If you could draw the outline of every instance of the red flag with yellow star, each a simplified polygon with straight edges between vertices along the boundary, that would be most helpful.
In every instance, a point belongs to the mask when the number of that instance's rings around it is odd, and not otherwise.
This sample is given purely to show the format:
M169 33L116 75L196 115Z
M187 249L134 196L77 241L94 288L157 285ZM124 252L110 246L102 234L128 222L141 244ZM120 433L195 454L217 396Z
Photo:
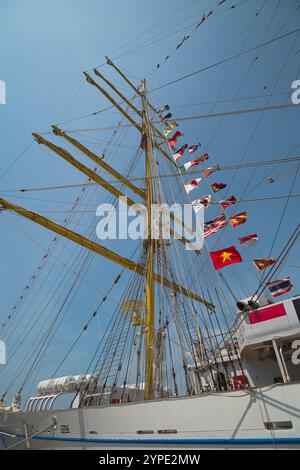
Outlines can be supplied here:
M210 254L215 270L219 270L228 265L242 262L242 258L240 254L236 249L234 246L232 246L225 249L217 251L211 252L210 253Z

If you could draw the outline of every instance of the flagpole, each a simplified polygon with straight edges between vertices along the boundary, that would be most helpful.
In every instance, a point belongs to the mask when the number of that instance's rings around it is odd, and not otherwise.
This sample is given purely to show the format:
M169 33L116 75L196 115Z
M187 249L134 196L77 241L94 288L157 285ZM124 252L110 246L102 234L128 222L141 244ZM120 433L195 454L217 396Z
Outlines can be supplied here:
M147 250L146 279L146 341L145 380L144 399L148 400L152 398L154 386L153 381L154 342L155 320L155 295L154 272L155 241L152 237L152 223L151 210L153 202L153 191L152 168L153 156L152 154L153 144L150 131L151 127L148 116L148 111L146 93L146 83L143 79L142 86L142 111L143 129L141 146L145 149L146 184L146 198L148 213L147 215L148 219L147 229L148 233L145 242L145 246Z

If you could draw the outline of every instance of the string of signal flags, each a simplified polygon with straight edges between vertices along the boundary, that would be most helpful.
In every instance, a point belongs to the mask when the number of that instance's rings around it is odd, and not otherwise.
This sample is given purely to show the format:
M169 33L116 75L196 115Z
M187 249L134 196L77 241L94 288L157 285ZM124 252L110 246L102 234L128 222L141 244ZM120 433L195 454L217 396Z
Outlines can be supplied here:
M156 70L159 70L161 66L171 58L173 54L177 52L191 37L212 15L216 13L215 10L222 6L228 0L219 0L213 9L209 9L200 16L198 21L196 25L189 33L185 34L178 44L175 47L174 51L169 53L162 61L156 65ZM242 2L235 4L231 4L226 10L233 10L245 1L240 1ZM256 15L257 17L260 12L257 12Z
M176 150L178 140L183 136L176 121L169 121L173 118L168 104L158 111L161 118L161 123L164 127L164 134L170 150L177 166L178 172L182 175L188 174L189 169L203 164L209 160L209 154L205 152L181 165L178 164L179 160L188 152L189 156L198 151L203 146L200 142L189 145L186 143ZM209 237L228 225L228 222L234 228L246 223L248 219L247 211L243 211L228 217L224 213L214 219L204 223L204 238ZM235 246L230 246L217 251L211 251L210 256L214 269L219 270L230 265L243 262L242 256ZM192 200L192 205L196 214L202 208L207 209L212 203L214 194L226 188L227 184L223 182L213 182L209 184L212 194L204 195L197 199ZM285 294L291 290L292 286L290 278L285 278L268 282L266 285L273 297ZM184 184L185 191L188 195L201 185L202 180L208 178L213 174L222 168L217 164L206 168L202 172L202 177L193 179ZM276 264L277 259L272 257L266 258L253 258L252 260L257 270L262 271ZM242 247L248 248L254 246L258 241L258 234L250 234L243 237L239 238L239 242ZM232 195L218 201L224 211L238 202L235 196ZM169 112L162 116L167 111Z

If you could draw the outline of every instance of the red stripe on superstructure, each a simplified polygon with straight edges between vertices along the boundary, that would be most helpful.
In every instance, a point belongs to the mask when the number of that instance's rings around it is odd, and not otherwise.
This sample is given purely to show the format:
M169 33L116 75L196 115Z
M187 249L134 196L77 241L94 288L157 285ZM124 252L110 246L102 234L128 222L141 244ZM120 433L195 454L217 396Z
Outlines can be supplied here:
M253 311L249 312L248 316L250 323L250 324L254 324L270 320L276 318L282 317L286 315L286 311L283 304L278 304L273 306L272 306L255 311Z

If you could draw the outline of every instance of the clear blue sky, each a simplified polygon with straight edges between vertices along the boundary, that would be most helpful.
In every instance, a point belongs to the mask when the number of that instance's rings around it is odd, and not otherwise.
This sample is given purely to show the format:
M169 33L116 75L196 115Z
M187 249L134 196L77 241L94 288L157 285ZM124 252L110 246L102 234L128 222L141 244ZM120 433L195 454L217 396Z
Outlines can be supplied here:
M16 161L17 156L32 142L31 131L47 131L52 123L70 120L105 107L108 103L83 79L82 72L105 62L105 55L111 56L136 84L141 77L146 77L149 90L180 77L299 27L300 15L299 2L295 0L241 1L227 1L217 9L217 1L207 0L126 1L68 0L4 0L1 4L0 31L0 79L7 83L7 104L0 107L0 139L1 143L0 180L0 194L8 199L41 212L53 209L55 199L60 210L64 207L61 201L70 203L77 197L79 189L65 191L21 194L6 192L12 189L81 183L85 181L83 176L56 157L46 152L35 143ZM292 81L299 77L300 37L298 33L248 54L151 94L158 105L170 104L174 116L186 116L287 102ZM260 119L261 114L241 115L215 119L187 121L181 126L189 143L200 140L210 156L211 164L231 164L236 162L265 160L299 154L299 149L293 150L299 142L299 109L290 109L283 111L269 111ZM1 296L0 321L5 318L23 290L53 237L49 232L14 215L0 216L0 290ZM99 292L87 286L80 289L63 322L55 344L47 353L35 381L50 374L99 300ZM249 223L237 234L258 233L260 237L259 245L253 256L267 256L285 203L285 198L275 201L248 202L241 208L249 213ZM269 185L265 180L276 168L266 167L257 171L251 180L249 198L288 194L295 174L295 163L278 167L274 173L275 182ZM93 328L80 350L76 349L72 358L59 374L82 373L98 340ZM104 291L109 287L112 277L121 270L105 261L93 258L92 264L85 274L86 278ZM299 198L289 202L283 223L272 253L276 257L299 220ZM83 128L113 126L120 120L118 114L105 114L97 117L65 124L65 128ZM5 389L32 338L29 330L25 343L5 370L0 371L0 392ZM16 339L27 326L25 319L45 308L28 302L24 307L24 317L14 326L8 348L13 349ZM291 275L295 289L299 291L299 244L281 275ZM229 190L229 194L241 194L253 171L240 170ZM202 102L280 93L273 97L218 104L213 107ZM99 131L91 148L100 153L112 131ZM60 271L61 266L53 261L53 268L49 267L42 284L49 287ZM74 244L61 242L59 258L65 262L73 256ZM119 148L126 163L137 140L133 132L125 142L130 148ZM215 13L195 32L195 22L212 9ZM53 292L47 308L57 314L57 299ZM234 174L225 172L215 178L228 183ZM191 36L176 53L175 47L191 30ZM91 202L101 202L102 191L91 196ZM55 214L51 217L61 223L65 214ZM294 184L293 194L299 192L299 177ZM105 66L102 72L113 78L112 71ZM86 230L84 217L78 222ZM132 94L125 85L122 91ZM191 107L179 107L188 104L196 104ZM113 311L111 304L105 313ZM171 59L163 63L167 54ZM234 3L236 8L227 10ZM157 63L163 64L157 71ZM230 238L223 243L234 242ZM214 216L213 208L209 218Z

